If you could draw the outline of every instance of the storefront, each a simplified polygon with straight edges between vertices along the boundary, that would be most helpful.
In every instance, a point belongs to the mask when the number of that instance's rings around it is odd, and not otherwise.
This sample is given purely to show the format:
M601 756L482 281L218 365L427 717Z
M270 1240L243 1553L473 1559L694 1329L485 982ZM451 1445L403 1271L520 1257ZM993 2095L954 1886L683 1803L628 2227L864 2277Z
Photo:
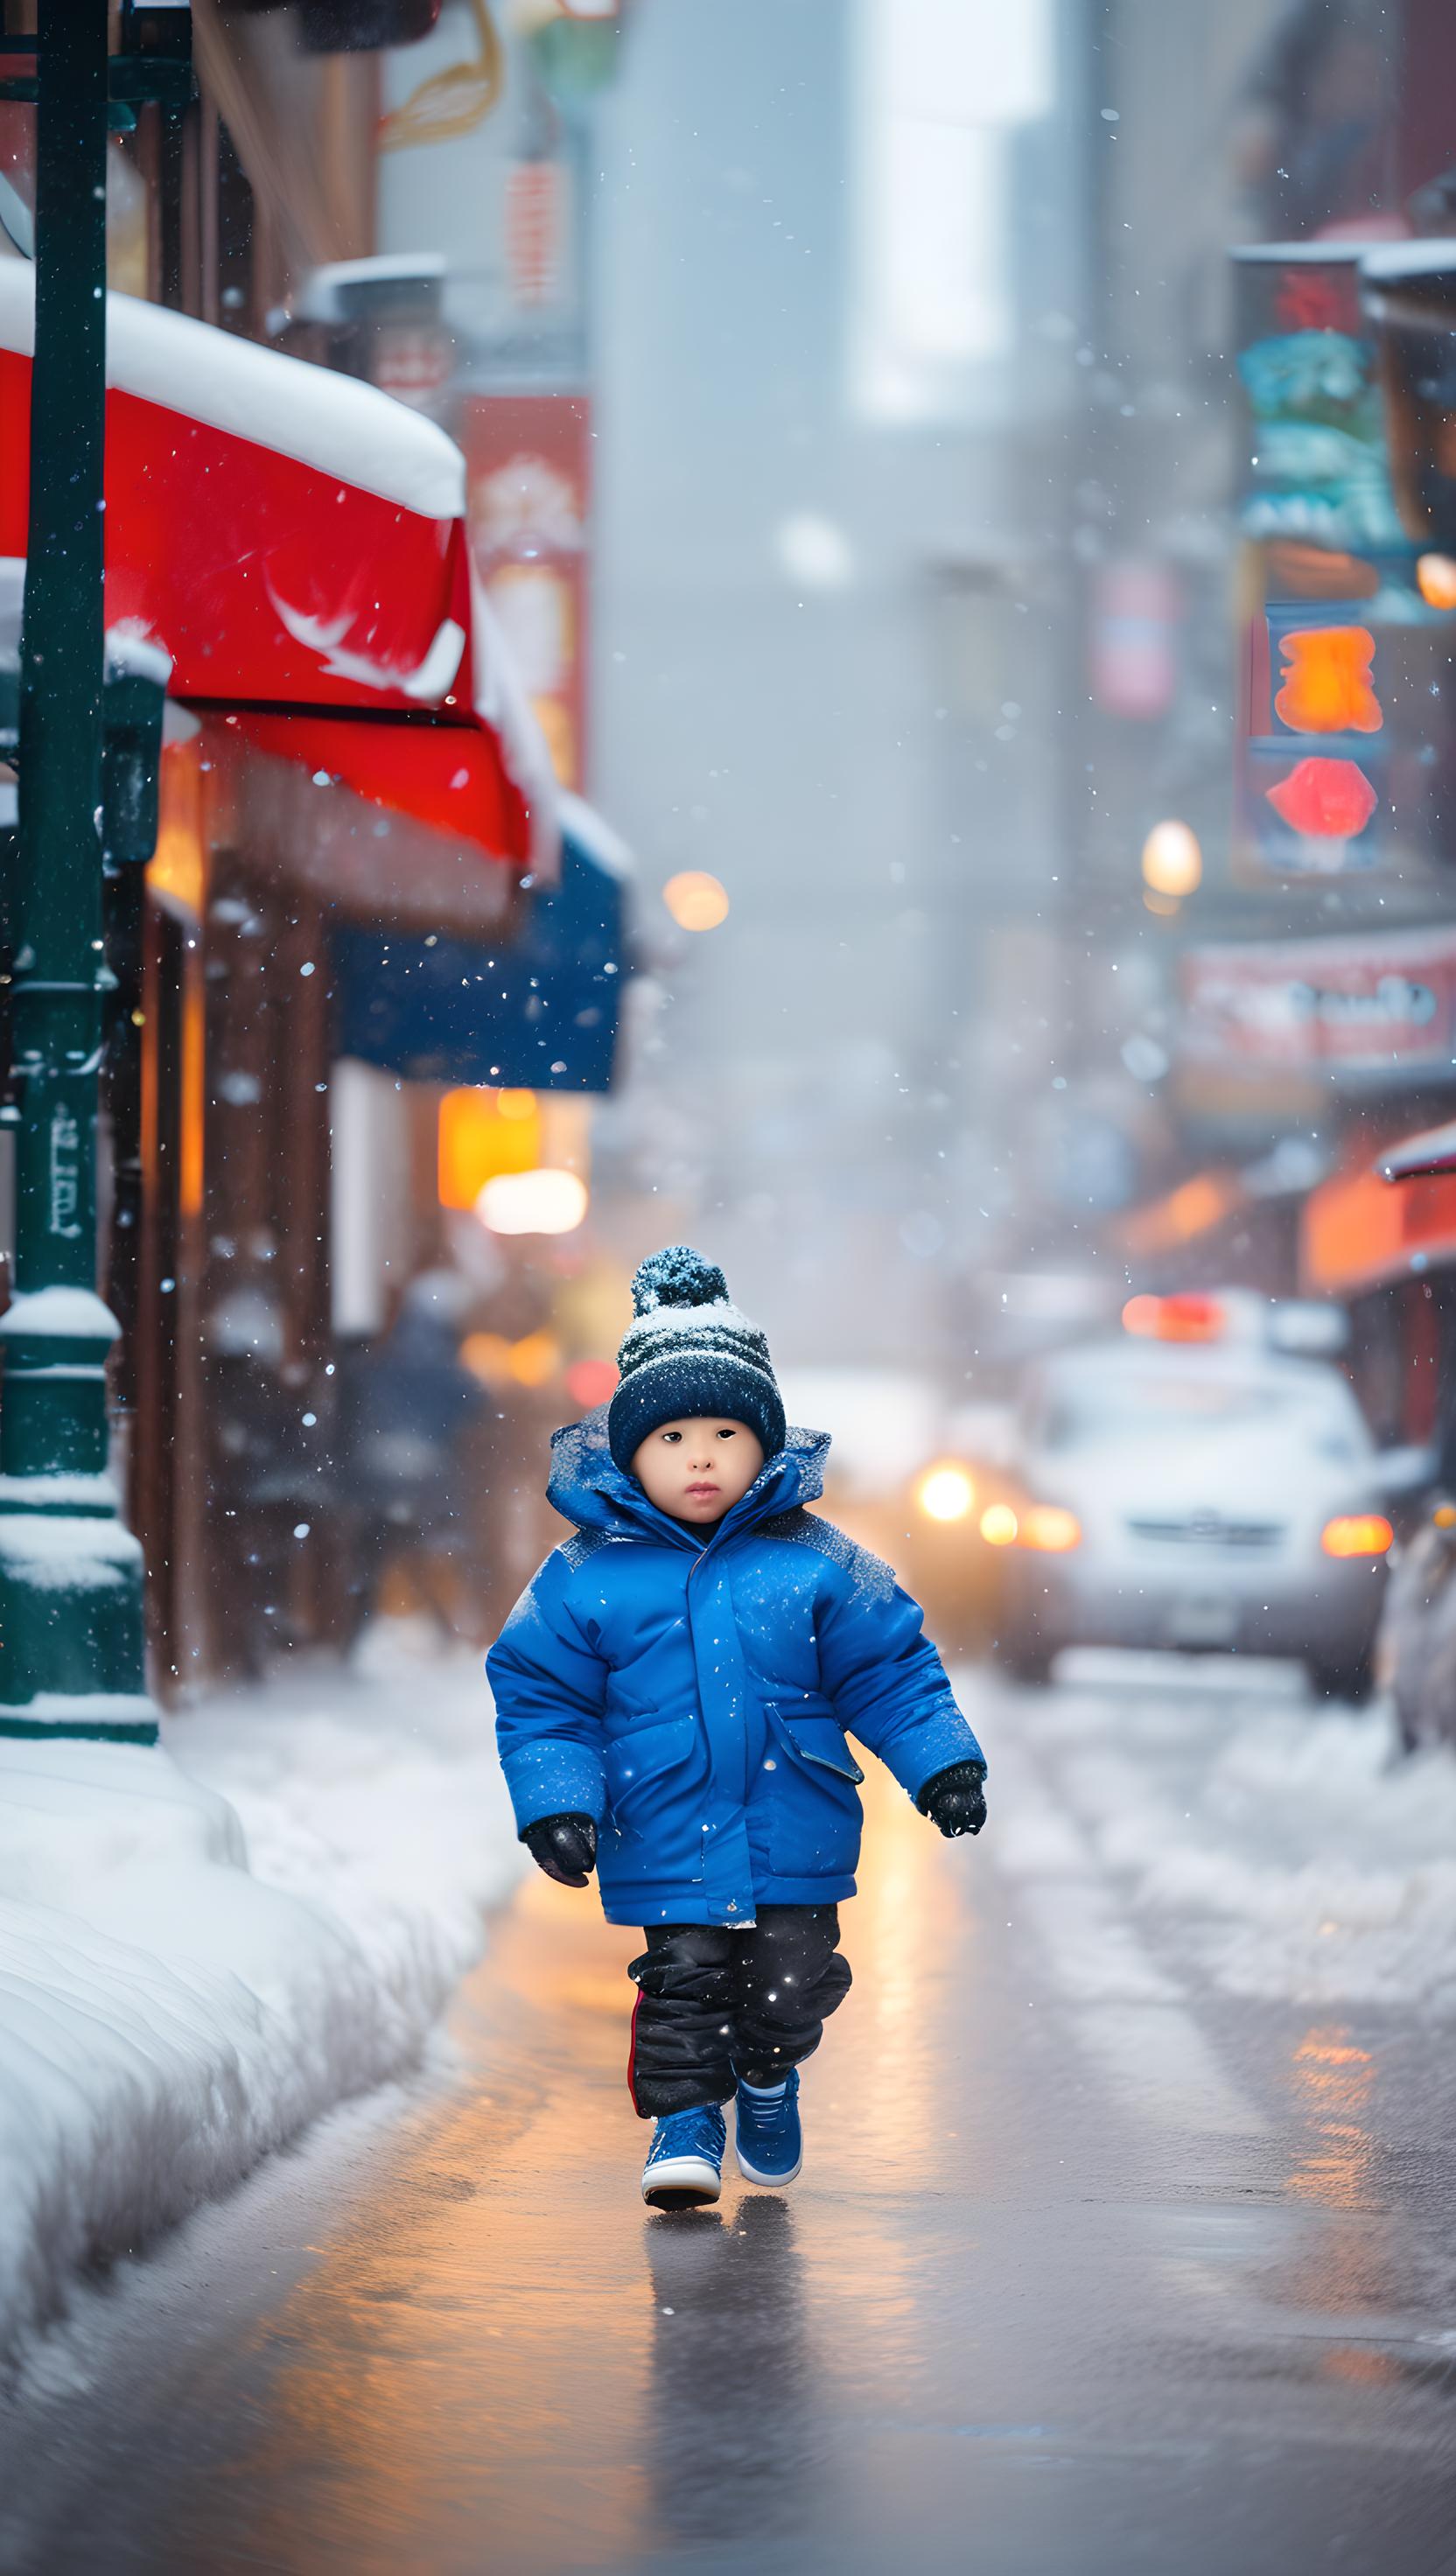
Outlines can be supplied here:
M1245 1116L1279 1123L1281 1146L1243 1182L1286 1163L1295 1181L1300 1154L1311 1167L1286 1201L1287 1274L1260 1283L1283 1292L1337 1298L1352 1310L1351 1366L1372 1419L1388 1439L1423 1439L1431 1427L1435 1362L1451 1335L1456 1263L1456 1182L1432 1178L1392 1191L1373 1169L1380 1148L1449 1112L1452 1063L1456 1053L1456 925L1440 923L1408 930L1191 948L1184 956L1179 1079L1195 1102L1215 1101L1226 1123Z
M402 1268L428 1260L437 1207L434 1120L441 1082L600 1091L612 1081L626 952L621 858L605 829L577 807L564 852L552 770L468 553L461 456L437 428L375 391L164 312L111 298L107 606L111 629L151 654L168 688L156 853L128 882L144 887L125 1010L114 1015L114 1055L136 1078L109 1085L107 1287L127 1326L115 1376L128 1509L146 1544L155 1678L163 1691L256 1663L270 1639L327 1640L340 1634L350 1520L337 1439L337 1233L356 1221L340 1204L335 1099L341 1060L388 1068L425 1115L403 1108ZM29 271L0 268L0 554L23 547ZM140 1206L127 1212L125 1174L136 1170Z

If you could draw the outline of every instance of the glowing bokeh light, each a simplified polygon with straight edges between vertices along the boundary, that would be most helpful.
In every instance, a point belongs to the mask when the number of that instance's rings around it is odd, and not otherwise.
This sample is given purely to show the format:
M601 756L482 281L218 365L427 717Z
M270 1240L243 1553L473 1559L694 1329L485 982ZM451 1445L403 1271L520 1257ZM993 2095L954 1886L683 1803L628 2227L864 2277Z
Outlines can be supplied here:
M1122 1307L1122 1328L1134 1336L1181 1343L1218 1341L1223 1335L1227 1318L1219 1300L1197 1292L1175 1292L1165 1296L1143 1293L1134 1296Z
M614 1361L598 1358L582 1358L571 1363L566 1372L566 1386L572 1401L585 1409L590 1409L609 1400L618 1382L619 1372Z
M1327 1522L1322 1533L1322 1550L1333 1558L1383 1557L1393 1544L1394 1534L1392 1524L1381 1514L1340 1515Z
M972 1477L963 1467L953 1462L946 1462L927 1470L920 1480L917 1489L917 1499L922 1510L932 1519L941 1522L953 1522L967 1517L975 1503L975 1487Z
M1202 852L1197 836L1186 823L1170 818L1156 823L1148 834L1142 849L1141 866L1144 885L1159 895L1181 898L1195 891L1201 881L1203 869Z
M1071 1511L1056 1505L1038 1504L1030 1507L1021 1518L1018 1534L1019 1543L1025 1547L1042 1552L1067 1552L1081 1543L1081 1524Z
M706 871L683 871L671 878L663 889L663 902L679 928L696 933L706 932L719 926L727 917L730 907L726 890L716 877Z
M486 1183L475 1204L477 1215L489 1231L504 1235L542 1234L551 1235L569 1233L582 1223L588 1208L588 1190L576 1173L544 1167L522 1172L501 1174Z
M1416 579L1422 597L1428 605L1439 610L1456 610L1456 559L1440 553L1426 553L1419 558L1416 567Z

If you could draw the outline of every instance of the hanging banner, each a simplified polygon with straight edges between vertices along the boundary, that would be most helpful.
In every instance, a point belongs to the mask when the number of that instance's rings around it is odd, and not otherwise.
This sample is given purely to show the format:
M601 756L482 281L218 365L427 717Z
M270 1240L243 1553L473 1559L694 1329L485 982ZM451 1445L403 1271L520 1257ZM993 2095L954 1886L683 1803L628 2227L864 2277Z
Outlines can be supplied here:
M561 784L579 788L585 767L590 461L590 407L582 394L470 395L460 401L459 434L466 458L468 524L475 563L543 732Z

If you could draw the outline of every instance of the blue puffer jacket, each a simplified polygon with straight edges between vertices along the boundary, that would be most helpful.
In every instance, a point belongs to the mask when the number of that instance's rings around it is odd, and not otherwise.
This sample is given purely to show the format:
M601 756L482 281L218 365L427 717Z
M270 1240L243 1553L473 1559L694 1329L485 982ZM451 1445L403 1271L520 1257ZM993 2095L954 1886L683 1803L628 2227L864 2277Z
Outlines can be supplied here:
M550 1499L578 1532L550 1555L520 1600L488 1658L502 1760L519 1828L558 1812L590 1813L600 1826L599 1876L604 1912L613 1923L752 1923L757 1903L820 1904L852 1896L860 1838L859 1769L845 1741L846 1728L886 1762L912 1798L942 1768L981 1755L914 1604L880 1562L802 1506L821 1492L826 1436L796 1430L706 1542L658 1510L609 1456L604 1410L554 1435Z

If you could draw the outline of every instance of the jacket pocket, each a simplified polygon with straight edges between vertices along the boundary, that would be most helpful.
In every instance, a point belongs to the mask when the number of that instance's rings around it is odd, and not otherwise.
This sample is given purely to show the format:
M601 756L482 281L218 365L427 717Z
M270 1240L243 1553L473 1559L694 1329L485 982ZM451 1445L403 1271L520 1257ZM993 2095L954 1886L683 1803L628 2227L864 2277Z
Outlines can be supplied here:
M864 1774L851 1753L838 1720L828 1715L789 1713L780 1702L773 1708L781 1729L795 1753L804 1764L821 1766L856 1784L862 1782Z
M602 1754L609 1802L609 1868L615 1877L694 1880L702 1876L702 1839L688 1765L701 1733L695 1718L687 1717L635 1729L607 1743Z
M853 1870L858 1856L862 1817L857 1785L864 1775L850 1752L840 1724L832 1715L789 1710L781 1703L769 1703L768 1714L775 1736L789 1758L777 1764L767 1788L769 1809L768 1853L773 1870L785 1877L809 1879L842 1875Z

